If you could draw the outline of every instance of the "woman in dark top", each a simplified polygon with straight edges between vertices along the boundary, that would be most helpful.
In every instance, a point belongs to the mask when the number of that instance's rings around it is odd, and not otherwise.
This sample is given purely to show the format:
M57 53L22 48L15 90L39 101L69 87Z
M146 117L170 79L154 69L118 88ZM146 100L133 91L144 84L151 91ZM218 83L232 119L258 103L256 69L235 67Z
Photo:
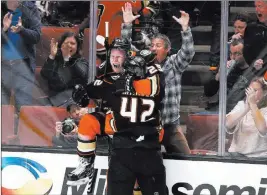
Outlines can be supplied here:
M65 32L61 37L59 41L57 42L52 38L50 46L50 54L41 70L41 76L48 82L48 86L50 90L48 100L46 104L54 106L63 106L71 101L71 95L73 87L77 84L86 84L88 79L88 62L82 57L80 53L81 49L81 44L78 38L78 36L71 32Z

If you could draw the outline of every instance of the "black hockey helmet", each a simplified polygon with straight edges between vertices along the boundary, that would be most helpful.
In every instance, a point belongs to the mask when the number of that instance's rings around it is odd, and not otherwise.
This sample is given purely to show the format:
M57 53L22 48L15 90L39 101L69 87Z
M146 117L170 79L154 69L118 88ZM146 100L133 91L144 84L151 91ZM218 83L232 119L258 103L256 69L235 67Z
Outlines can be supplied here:
M128 51L130 51L131 47L131 45L129 41L125 39L115 38L112 42L110 46L110 50L113 49L120 49L125 51L127 55Z

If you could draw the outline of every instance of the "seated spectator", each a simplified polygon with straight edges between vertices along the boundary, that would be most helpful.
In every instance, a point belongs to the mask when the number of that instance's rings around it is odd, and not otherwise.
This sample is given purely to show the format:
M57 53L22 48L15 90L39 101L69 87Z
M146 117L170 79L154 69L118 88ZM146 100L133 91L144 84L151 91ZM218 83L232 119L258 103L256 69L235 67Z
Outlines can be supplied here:
M249 16L244 14L238 14L234 20L233 27L234 25L234 33L230 38L228 44L228 49L229 53L228 54L228 58L230 58L230 48L231 42L232 42L236 39L243 39L245 31L248 21L250 21ZM216 62L218 63L217 65L213 64L213 66L209 69L212 70L217 70L217 69L219 66L219 61Z
M13 88L15 98L15 103L16 113L18 114L21 106L26 105L32 105L32 91L34 80L34 73L36 64L35 57L35 45L39 42L41 33L41 23L39 13L36 7L32 2L22 1L8 1L3 4L1 3L6 9L2 9L3 18L2 16L1 49L2 49L1 53L2 57L1 61L2 79L1 77L2 91L1 89L2 104L10 104L11 92Z
M249 157L267 157L267 85L265 85L262 77L260 78L256 78L252 80L249 86L246 90L246 99L239 101L232 111L226 116L226 123L227 133L233 134L233 139L230 147L228 152L235 152L240 153Z
M249 84L250 81L254 76L251 70L245 60L243 54L243 47L244 47L242 39L235 39L230 46L230 58L231 60L227 62L227 96L228 94L227 101L227 112L231 111L238 101L242 100L245 96L245 89ZM218 96L219 84L219 72L214 76L216 77L204 86L204 90L205 96L209 97L215 101L209 103L208 104L207 110L218 110L219 102ZM215 100L213 96L216 96Z
M228 49L230 52L230 45L233 40L234 42L234 39L243 39L245 31L246 28L248 23L250 20L248 15L238 14L234 20L233 27L234 25L234 33L230 38L228 44ZM229 52L228 58L230 58L230 54Z
M67 118L62 121L56 122L56 128L55 126L56 131L56 135L52 139L53 145L59 147L69 147L73 148L77 147L77 135L79 122L82 117L83 116L89 113L88 108L82 108L75 104L69 104L66 108L67 111L69 115Z
M243 39L245 31L246 28L249 21L250 21L249 16L250 15L238 14L234 20L233 27L234 25L234 33L230 38L228 44L228 58L230 58L230 48L231 42L232 42L236 39Z
M41 70L41 76L47 80L49 89L50 90L49 95L45 103L46 105L59 106L66 106L71 100L71 95L73 87L77 84L86 84L88 79L88 62L82 57L80 53L81 49L81 45L78 37L71 32L65 32L57 43L52 37L50 48L50 54Z

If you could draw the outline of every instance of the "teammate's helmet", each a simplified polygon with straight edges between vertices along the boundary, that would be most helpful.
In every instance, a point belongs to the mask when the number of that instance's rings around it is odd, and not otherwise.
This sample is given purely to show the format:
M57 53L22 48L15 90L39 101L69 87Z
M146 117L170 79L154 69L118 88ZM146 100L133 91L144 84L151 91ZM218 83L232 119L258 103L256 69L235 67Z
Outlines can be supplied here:
M131 45L129 41L125 39L115 38L111 44L110 46L110 50L113 49L119 49L123 50L127 53L129 50L130 52L131 46Z

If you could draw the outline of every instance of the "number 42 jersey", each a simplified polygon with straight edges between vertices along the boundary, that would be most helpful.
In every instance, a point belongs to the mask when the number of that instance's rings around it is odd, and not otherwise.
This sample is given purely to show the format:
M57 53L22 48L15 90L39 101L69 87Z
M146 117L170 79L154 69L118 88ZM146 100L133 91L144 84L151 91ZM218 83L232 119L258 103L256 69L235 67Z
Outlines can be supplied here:
M112 118L107 125L111 127L114 132L114 137L113 142L119 141L119 144L114 145L133 147L137 145L142 146L154 147L159 147L159 138L158 138L161 127L160 118L161 102L164 96L164 86L165 88L164 76L159 66L154 65L147 68L149 73L145 79L135 80L132 83L135 93L130 94L122 93L116 93L118 80L121 80L119 75L115 73L110 73L102 77L87 85L86 90L90 98L97 99L103 99L111 110ZM142 143L140 144L135 143Z

